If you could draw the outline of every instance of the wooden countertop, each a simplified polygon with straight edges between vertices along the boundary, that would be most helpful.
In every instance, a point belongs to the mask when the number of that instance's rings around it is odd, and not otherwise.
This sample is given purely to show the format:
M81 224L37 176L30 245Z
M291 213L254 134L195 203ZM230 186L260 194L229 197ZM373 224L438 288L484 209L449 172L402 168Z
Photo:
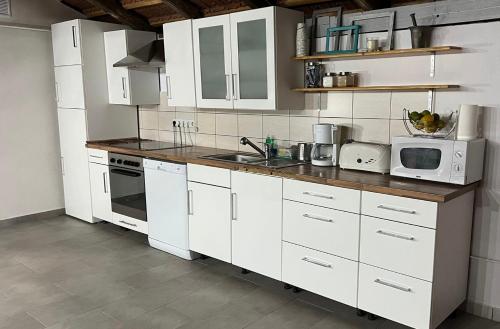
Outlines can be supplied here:
M228 169L276 176L310 182L367 191L411 198L435 202L446 202L475 189L478 183L463 186L407 179L374 173L341 169L337 167L318 167L308 164L280 169L272 169L246 164L239 164L202 158L201 156L220 154L234 153L234 151L195 146L173 149L153 150L147 151L114 146L119 143L136 142L135 138L115 140L93 141L87 142L87 147L111 152L167 161L197 164Z

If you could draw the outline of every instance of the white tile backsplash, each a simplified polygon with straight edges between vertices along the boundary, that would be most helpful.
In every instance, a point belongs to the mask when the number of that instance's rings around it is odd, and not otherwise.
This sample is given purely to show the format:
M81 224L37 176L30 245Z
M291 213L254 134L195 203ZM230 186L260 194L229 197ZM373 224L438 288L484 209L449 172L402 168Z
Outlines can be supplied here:
M216 134L218 135L233 136L238 136L238 118L237 114L228 114L230 113L221 114L217 113L219 114L216 114L216 125L215 123L216 130Z
M354 93L353 100L353 118L373 119L375 118L386 119L390 118L391 100L391 93L387 92L362 92L358 93Z
M216 121L215 116L216 116L214 112L197 112L197 120L198 132L202 134L215 134Z
M289 140L290 135L289 116L278 116L264 115L263 118L263 136L264 140L268 136L272 136L276 139Z
M221 149L225 149L238 151L239 147L239 139L238 137L230 136L216 135L215 140L216 138L216 148Z
M172 131L174 130L173 123L173 122L176 118L176 113L174 112L158 112L158 124L159 130L167 130Z
M429 95L425 92L393 92L391 100L391 119L402 119L403 115L403 109L405 108L411 111L416 111L420 112L428 108L427 100Z
M249 114L238 114L238 135L241 136L247 137L262 138L263 124L263 118L262 114L251 115Z
M290 140L294 141L307 142L312 142L313 140L312 126L319 121L317 117L304 117L290 116Z
M140 137L143 139L159 140L159 130L155 129L140 129Z
M374 119L353 119L353 139L357 141L364 142L369 142L378 143L389 144L389 134L390 120Z
M216 136L214 135L204 134L200 134L200 133L196 135L196 145L206 147L210 147L215 148L216 146L216 139L215 141Z
M144 129L154 129L158 130L158 111L145 111L141 110L139 113L140 117L140 127Z
M332 117L351 118L353 114L353 92L328 92L327 95L327 104L325 110L320 111L320 117Z
M404 125L403 120L390 120L390 139L391 141L393 137L398 136L407 136L409 135Z

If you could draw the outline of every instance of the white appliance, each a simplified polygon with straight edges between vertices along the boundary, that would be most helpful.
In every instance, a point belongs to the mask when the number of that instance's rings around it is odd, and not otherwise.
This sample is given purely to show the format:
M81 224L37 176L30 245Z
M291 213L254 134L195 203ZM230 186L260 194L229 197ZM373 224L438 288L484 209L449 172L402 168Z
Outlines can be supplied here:
M376 144L368 143L354 142L352 143L344 144L340 151L340 167L343 169L347 169L360 170L381 173L390 173L391 151L390 145Z
M476 105L468 105L462 104L459 112L457 132L457 140L471 140L479 138L482 134L482 125L483 113L482 108Z
M420 137L393 137L392 142L391 175L414 178L433 181L465 185L481 180L483 171L483 165L485 145L485 139L478 139L466 141L443 139L439 139Z
M313 136L314 142L311 154L311 164L317 166L336 166L338 163L338 159L340 147L341 131L340 127L333 124L328 124L325 123L321 124L313 124Z
M148 236L149 244L153 247L180 257L185 259L192 260L198 256L189 250L188 213L187 182L186 165L182 164L171 163L148 159L144 159L145 182L146 190L146 201L148 217Z

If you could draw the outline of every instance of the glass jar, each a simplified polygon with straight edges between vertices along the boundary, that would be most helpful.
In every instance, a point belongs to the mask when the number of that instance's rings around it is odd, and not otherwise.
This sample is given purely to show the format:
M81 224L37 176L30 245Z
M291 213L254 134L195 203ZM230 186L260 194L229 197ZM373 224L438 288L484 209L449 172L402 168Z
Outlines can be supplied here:
M356 85L356 74L355 74L351 72L340 72L337 76L337 87L352 87Z
M336 80L335 78L336 74L335 73L327 72L323 78L323 87L326 88L331 88L336 86L335 81Z
M323 65L317 62L308 62L306 66L305 88L317 88L321 87L322 80L323 74Z

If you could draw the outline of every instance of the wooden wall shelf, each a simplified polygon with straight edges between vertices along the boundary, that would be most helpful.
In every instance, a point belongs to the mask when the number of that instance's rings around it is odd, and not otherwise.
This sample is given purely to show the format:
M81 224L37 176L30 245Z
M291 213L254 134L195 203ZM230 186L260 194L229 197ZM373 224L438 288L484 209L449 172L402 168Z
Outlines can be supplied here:
M369 52L362 52L347 54L323 54L311 56L293 57L291 59L304 61L317 60L330 60L353 59L372 58L395 57L411 56L426 55L438 53L447 53L458 52L462 50L462 47L448 46L441 46L437 47L424 48L410 49L398 49L385 51Z
M417 91L440 90L447 90L461 88L457 85L439 84L441 85L410 85L388 86L369 86L347 87L321 88L296 88L292 90L299 92L311 93L326 92L349 91Z

